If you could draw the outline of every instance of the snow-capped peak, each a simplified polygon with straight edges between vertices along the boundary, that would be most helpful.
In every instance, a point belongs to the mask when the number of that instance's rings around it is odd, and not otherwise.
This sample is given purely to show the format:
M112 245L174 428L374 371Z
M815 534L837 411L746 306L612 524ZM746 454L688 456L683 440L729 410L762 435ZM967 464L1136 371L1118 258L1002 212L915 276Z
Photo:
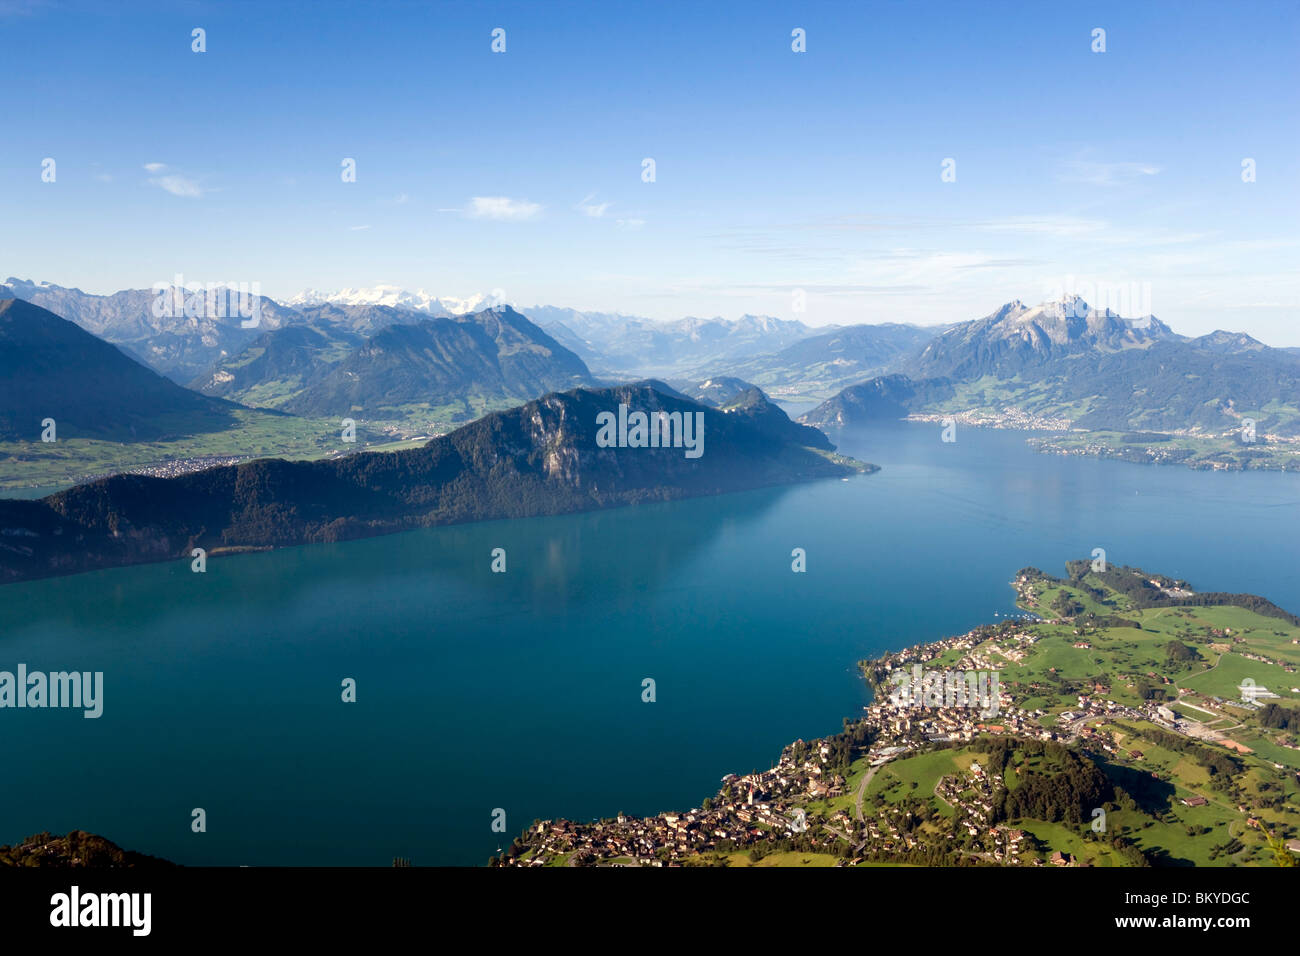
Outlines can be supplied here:
M288 301L287 305L307 307L327 304L356 306L361 305L373 305L400 308L436 315L458 315L489 307L493 301L492 297L484 294L474 294L465 298L449 297L440 298L422 289L412 292L390 285L378 285L368 288L350 288L332 292L306 290Z

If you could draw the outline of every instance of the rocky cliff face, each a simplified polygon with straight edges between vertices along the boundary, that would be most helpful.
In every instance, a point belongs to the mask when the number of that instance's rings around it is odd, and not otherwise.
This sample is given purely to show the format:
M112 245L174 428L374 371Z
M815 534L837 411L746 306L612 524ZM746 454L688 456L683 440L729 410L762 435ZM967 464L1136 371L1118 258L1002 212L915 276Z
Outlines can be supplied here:
M116 565L189 557L191 549L264 547L349 539L447 523L574 512L654 500L670 500L846 474L870 468L830 455L832 446L818 430L795 424L757 392L726 412L644 385L597 390L575 389L488 416L415 449L312 462L267 459L166 479L124 474L70 489L39 501L0 500L0 580L11 581ZM689 457L686 447L611 447L597 442L602 414L618 416L621 404L630 412L701 416L703 431L699 457Z

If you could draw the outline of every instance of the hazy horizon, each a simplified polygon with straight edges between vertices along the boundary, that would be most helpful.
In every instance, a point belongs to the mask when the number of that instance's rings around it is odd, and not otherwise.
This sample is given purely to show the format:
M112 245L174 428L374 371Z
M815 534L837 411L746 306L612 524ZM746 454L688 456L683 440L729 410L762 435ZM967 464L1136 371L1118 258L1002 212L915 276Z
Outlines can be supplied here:
M149 287L180 272L193 281L255 282L278 302L306 290L389 285L454 297L503 290L506 300L663 319L761 314L818 325L896 322L936 326L983 316L1011 298L1037 304L1070 281L1142 289L1153 313L1185 335L1239 330L1275 346L1300 346L1297 210L1300 206L1295 12L1291 4L1258 2L1229 17L1216 4L1022 6L1012 18L969 7L799 8L774 3L692 10L687 20L647 6L593 10L582 5L376 3L363 14L331 4L99 7L88 2L0 4L13 102L26 104L11 123L0 183L14 229L0 247L9 274L102 292Z
M1028 308L1051 301L1059 301L1061 297L1041 300L1012 296L983 312L933 323L890 320L814 324L801 315L784 316L750 312L725 315L687 314L662 318L597 308L580 309L564 303L540 302L525 305L514 302L504 303L529 318L529 311L540 309L568 309L585 314L597 314L665 324L687 320L737 322L747 317L802 321L811 328L843 328L855 325L880 325L895 322L925 329L943 329L968 321L976 321L987 317L1013 301L1019 301ZM141 290L123 288L106 291L88 289L75 283L11 275L6 279L18 279L38 285L56 286L94 296L105 297L124 292ZM1285 348L1289 346L1261 339L1244 329L1222 327L1205 332L1189 333L1182 330L1177 321L1170 321L1168 317L1152 313L1158 319L1170 327L1174 333L1192 338L1218 331L1247 334L1271 347ZM259 293L282 306L295 307L291 300L308 291L331 295L346 290L369 291L380 286L376 285L368 288L349 286L328 290L304 290L289 296L279 297L263 292ZM468 312L477 312L492 306L491 297L483 292L464 296L439 296L429 290L402 289L407 292L425 291L436 298L468 301L481 296L485 301L475 305ZM1126 319L1140 319L1146 314L1123 310L1119 315ZM1112 306L1096 305L1085 296L1081 296L1091 307L1099 309Z

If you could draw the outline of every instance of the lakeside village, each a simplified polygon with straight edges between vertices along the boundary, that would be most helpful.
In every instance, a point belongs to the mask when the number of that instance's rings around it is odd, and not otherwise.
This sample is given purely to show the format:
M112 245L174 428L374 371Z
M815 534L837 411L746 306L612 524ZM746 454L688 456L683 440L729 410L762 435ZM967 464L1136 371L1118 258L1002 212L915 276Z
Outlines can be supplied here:
M1076 427L1071 419L1057 415L1040 415L1012 406L934 413L913 413L906 416L907 421L944 425L945 429L949 424L998 430L1056 433L1026 438L1027 445L1037 453L1068 457L1111 459L1138 464L1178 465L1200 470L1225 471L1263 470L1300 471L1300 437L1268 433L1244 443L1238 430L1210 433L1194 429L1175 429L1165 432L1111 432Z
M559 820L537 820L492 866L593 865L642 866L719 865L730 856L757 862L770 853L796 852L834 855L840 867L872 862L909 862L934 864L1071 865L1068 854L1031 852L1035 842L1022 830L993 822L1003 780L974 761L966 772L942 776L933 794L953 809L952 815L928 813L920 801L863 801L872 778L886 764L936 745L965 745L984 735L1067 744L1085 737L1087 745L1114 753L1117 748L1105 731L1085 726L1100 719L1143 719L1182 734L1176 715L1153 703L1138 709L1081 695L1077 708L1048 721L1044 709L1023 710L997 682L993 654L1016 662L1038 638L1024 631L1024 624L1010 621L861 662L864 675L877 691L861 720L845 722L844 733L809 743L799 740L785 748L771 770L723 777L721 791L695 809L643 818L624 816L588 823ZM916 694L915 676L927 662L957 656L957 662L927 673L926 693ZM968 675L978 675L984 693L962 697L962 682ZM930 706L931 690L946 698L941 706ZM850 767L865 756L867 770ZM913 678L901 688L901 673Z
M998 430L1023 431L1081 432L1086 431L1074 427L1072 420L1063 417L1037 415L1012 406L1007 406L998 410L982 409L935 413L912 413L905 416L905 421L946 425L950 421L968 427L990 428Z
M1033 611L858 663L874 693L872 702L837 735L788 745L770 770L723 777L721 790L692 810L581 823L565 820L535 820L490 866L838 866L881 865L1143 866L1173 858L1207 865L1227 855L1235 864L1272 858L1289 867L1300 852L1300 839L1287 840L1289 799L1300 761L1285 759L1285 750L1300 751L1279 694L1244 678L1239 702L1179 685L1186 679L1211 673L1228 654L1290 675L1300 668L1287 648L1300 643L1300 620L1254 595L1197 594L1181 582L1134 568L1100 569L1084 561L1069 563L1068 581L1026 567L1013 582L1019 607ZM1245 827L1261 831L1264 840L1210 842L1234 806ZM1149 813L1135 797L1145 792L1181 806ZM1126 767L1127 788L1114 785L1097 763ZM1089 655L1067 680L1057 669L1073 653ZM1125 824L1109 830L1106 813L1122 810ZM1178 680L1155 669L1161 653ZM1087 610L1084 600L1114 611L1106 615ZM1106 653L1115 665L1107 670L1093 654ZM1218 657L1211 665L1196 648Z
M1137 464L1180 465L1199 470L1228 471L1263 470L1300 471L1300 438L1269 434L1262 436L1258 443L1242 443L1235 432L1216 435L1194 434L1184 432L1149 435L1140 433L1133 437L1110 434L1084 437L1087 433L1077 430L1070 436L1030 437L1027 442L1036 452L1066 457L1085 457L1119 460ZM1197 444L1192 447L1176 443L1177 438L1192 438Z

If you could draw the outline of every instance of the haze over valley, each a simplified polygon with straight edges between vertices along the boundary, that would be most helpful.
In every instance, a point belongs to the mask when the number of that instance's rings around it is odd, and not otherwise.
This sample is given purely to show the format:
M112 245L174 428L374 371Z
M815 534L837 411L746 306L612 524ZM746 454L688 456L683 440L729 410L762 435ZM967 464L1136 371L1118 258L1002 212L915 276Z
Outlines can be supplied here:
M362 934L423 927L416 895L472 912L419 867L487 867L490 906L557 911L537 890L571 867L663 869L639 903L710 908L673 870L762 868L931 867L919 880L878 878L873 909L924 925L955 899L1006 911L1011 928L1101 941L1096 926L1193 928L1293 930L1276 869L1300 867L1300 158L1300 13L1293 0L1254 0L1242 10L1176 2L800 4L699 5L296 1L186 5L0 0L9 110L0 192L0 596L0 765L16 769L0 792L0 920L6 930L80 928L166 937L218 926L336 934L319 901L342 899ZM1078 868L1087 905L1072 906L1032 869ZM614 873L591 884L622 901L564 902L580 919L627 909ZM1215 892L1186 906L1150 899L1174 886ZM1220 868L1194 884L1157 870Z
M552 392L652 380L710 406L725 406L754 387L821 429L910 416L1047 432L1043 450L1189 463L1199 467L1300 468L1300 350L1272 348L1245 333L1222 330L1198 338L1182 335L1156 316L1122 316L1074 297L1030 306L1014 299L984 317L924 328L894 323L815 328L793 319L753 316L665 321L544 306L520 310L476 296L454 301L385 288L299 295L292 306L257 296L255 324L237 313L210 315L202 293L166 292L189 306L158 314L159 291L134 289L100 297L57 285L10 278L0 289L10 374L4 380L3 446L6 488L48 491L117 470L148 468L167 474L168 462L327 457L366 448L399 448ZM38 441L46 418L56 420L63 445ZM361 431L360 445L341 440L345 418Z

